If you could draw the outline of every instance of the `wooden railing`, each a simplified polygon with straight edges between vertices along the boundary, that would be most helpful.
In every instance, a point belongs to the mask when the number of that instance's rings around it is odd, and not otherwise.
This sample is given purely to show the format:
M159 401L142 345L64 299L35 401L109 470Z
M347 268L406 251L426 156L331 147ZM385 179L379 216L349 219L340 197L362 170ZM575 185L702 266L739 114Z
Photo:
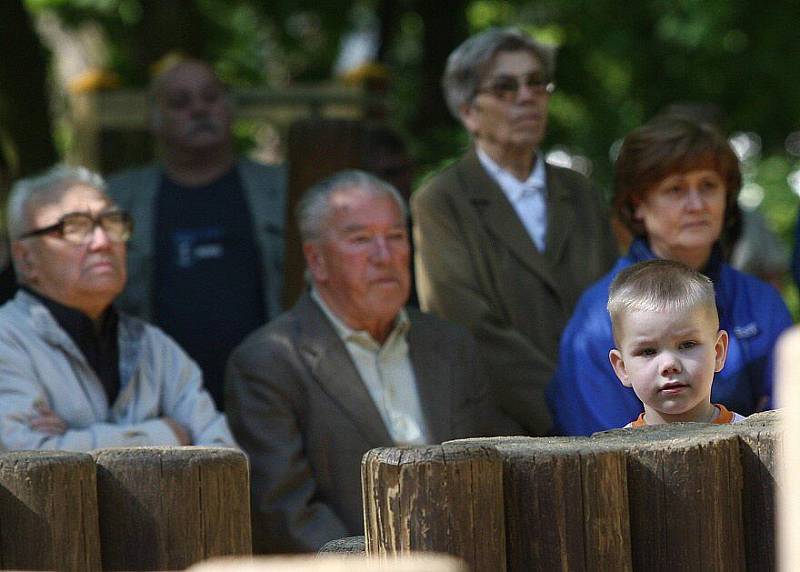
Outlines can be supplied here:
M438 446L401 449L388 448L369 451L362 462L365 513L366 553L387 556L419 550L446 552L463 558L474 572L546 570L727 570L775 570L775 513L774 506L779 413L771 412L757 415L738 425L677 424L633 430L612 431L585 438L535 438L513 437L454 441Z
M176 448L138 448L97 450L90 454L63 452L25 451L0 454L0 569L77 571L86 572L105 570L180 570L207 558L230 555L250 555L251 549L248 466L245 455L236 450L198 447Z

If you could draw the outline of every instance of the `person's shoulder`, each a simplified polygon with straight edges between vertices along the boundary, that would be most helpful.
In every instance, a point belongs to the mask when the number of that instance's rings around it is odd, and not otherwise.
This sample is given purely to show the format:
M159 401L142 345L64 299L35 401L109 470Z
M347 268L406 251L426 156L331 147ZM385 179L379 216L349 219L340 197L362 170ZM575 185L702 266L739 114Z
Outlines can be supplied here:
M253 176L275 178L282 179L286 177L287 170L285 164L269 164L258 162L246 157L242 156L237 158L236 164L241 172Z
M624 256L617 260L612 269L586 288L581 296L579 303L594 305L602 303L604 308L608 300L609 288L615 276L624 268L631 264Z
M130 184L140 182L145 179L150 179L159 175L161 171L161 167L156 163L151 163L146 165L142 165L114 172L106 178L109 192L120 189L126 189Z
M761 307L774 306L785 309L785 304L779 291L772 285L754 276L736 269L728 264L722 264L719 288L723 290L727 296L732 297L734 303L738 302Z
M547 182L548 188L556 188L563 191L578 195L585 195L593 197L597 199L602 199L602 195L589 179L583 174L571 168L559 166L550 163L546 163Z
M302 310L296 305L248 334L234 350L231 355L232 360L266 359L273 354L285 356L292 352L293 346L302 322L307 322L309 318L301 316Z
M417 309L409 307L405 309L411 322L411 326L417 334L421 334L432 339L441 340L472 339L472 334L463 326Z
M439 168L434 170L424 178L417 189L412 195L412 202L416 202L423 201L428 202L442 196L449 194L458 192L458 188L459 170L467 159L466 155L449 159L442 164Z
M576 332L582 332L586 334L604 332L610 332L610 320L607 310L609 288L613 279L621 269L630 264L630 261L623 257L617 260L612 269L586 289L581 295L566 328L570 333L562 336L562 340L573 342L578 341L583 344L587 340L583 337L577 340Z
M0 306L0 336L19 334L22 329L26 329L30 326L31 320L29 303L26 303L22 295L18 291L17 295Z

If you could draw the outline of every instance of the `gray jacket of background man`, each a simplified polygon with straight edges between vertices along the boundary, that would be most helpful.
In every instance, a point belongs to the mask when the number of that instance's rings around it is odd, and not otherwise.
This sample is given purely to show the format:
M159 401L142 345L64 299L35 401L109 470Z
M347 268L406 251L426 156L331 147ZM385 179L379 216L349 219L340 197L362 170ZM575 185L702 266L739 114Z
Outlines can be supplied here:
M464 157L428 181L412 198L418 293L423 309L466 326L475 336L492 384L493 397L510 422L505 431L538 435L548 432L551 422L543 393L555 369L560 336L582 291L612 267L617 254L601 194L585 177L572 170L546 165L548 222L545 253L539 252L505 194L482 166L473 148Z
M123 172L110 178L108 182L108 193L119 207L129 211L134 219L134 232L128 247L127 257L128 277L126 288L116 303L123 310L147 320L153 320L152 293L154 265L155 203L164 170L158 164L145 167ZM247 159L240 159L237 164L252 220L255 240L261 253L262 282L265 308L271 318L281 313L286 195L286 175L284 167L259 164Z
M346 348L319 306L305 293L291 311L250 335L231 356L226 377L226 407L234 436L250 458L254 551L259 552L284 552L315 551L328 540L364 533L359 464L364 453L373 448L394 444ZM431 437L435 442L484 434L491 419L487 391L478 365L472 337L464 329L408 308L411 325L407 338L422 409Z
M191 359L162 330L120 312L118 332L121 386L117 401L110 407L102 383L72 339L58 324L47 308L34 297L20 290L14 298L0 308L0 441L5 449L53 449L81 451L114 446L179 445L176 435L161 417L168 416L187 429L194 445L235 446L224 416L216 410L208 393L203 389L201 372ZM36 414L37 403L45 404L68 425L68 430L60 436L50 436L29 428L27 419Z

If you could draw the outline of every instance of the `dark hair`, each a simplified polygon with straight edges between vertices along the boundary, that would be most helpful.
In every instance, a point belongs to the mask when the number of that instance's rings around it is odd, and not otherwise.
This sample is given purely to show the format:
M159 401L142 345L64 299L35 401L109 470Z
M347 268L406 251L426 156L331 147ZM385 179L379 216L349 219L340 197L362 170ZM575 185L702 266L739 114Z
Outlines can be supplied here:
M738 158L723 134L712 124L675 114L658 116L642 126L632 131L625 137L616 162L614 184L615 190L613 203L614 209L620 220L638 237L646 234L643 224L633 218L636 205L650 189L670 175L700 168L710 168L717 172L725 183L726 195L725 220L723 226L723 235L735 226L738 196L742 181Z

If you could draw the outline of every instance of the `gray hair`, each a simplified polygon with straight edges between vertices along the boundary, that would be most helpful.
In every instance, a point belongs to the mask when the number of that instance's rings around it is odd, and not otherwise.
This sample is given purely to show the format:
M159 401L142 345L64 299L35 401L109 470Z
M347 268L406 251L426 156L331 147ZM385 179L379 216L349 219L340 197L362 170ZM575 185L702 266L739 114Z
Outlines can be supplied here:
M20 236L28 230L30 212L34 204L45 204L57 200L60 193L75 185L85 185L96 189L102 192L106 191L106 183L100 175L82 167L76 167L59 164L38 175L18 180L12 187L7 203L6 216L8 234L11 241L18 240Z
M472 36L462 43L449 55L442 81L442 86L448 108L455 118L460 120L460 108L474 98L497 53L525 50L531 52L541 64L547 79L552 79L555 71L555 49L536 41L519 28L490 28L482 33Z
M308 189L297 205L295 213L302 243L319 239L323 232L326 220L330 213L330 199L334 193L351 188L356 188L373 194L390 196L397 204L402 214L403 222L407 224L408 210L404 200L398 191L390 184L375 176L361 170L345 170L317 183Z
M672 312L689 311L700 308L707 310L713 314L715 330L719 327L719 322L715 299L715 291L712 282L709 278L680 262L662 259L653 259L632 265L624 269L615 277L610 286L607 309L611 318L614 337L617 345L621 328L622 317L627 313L639 311L656 312Z

